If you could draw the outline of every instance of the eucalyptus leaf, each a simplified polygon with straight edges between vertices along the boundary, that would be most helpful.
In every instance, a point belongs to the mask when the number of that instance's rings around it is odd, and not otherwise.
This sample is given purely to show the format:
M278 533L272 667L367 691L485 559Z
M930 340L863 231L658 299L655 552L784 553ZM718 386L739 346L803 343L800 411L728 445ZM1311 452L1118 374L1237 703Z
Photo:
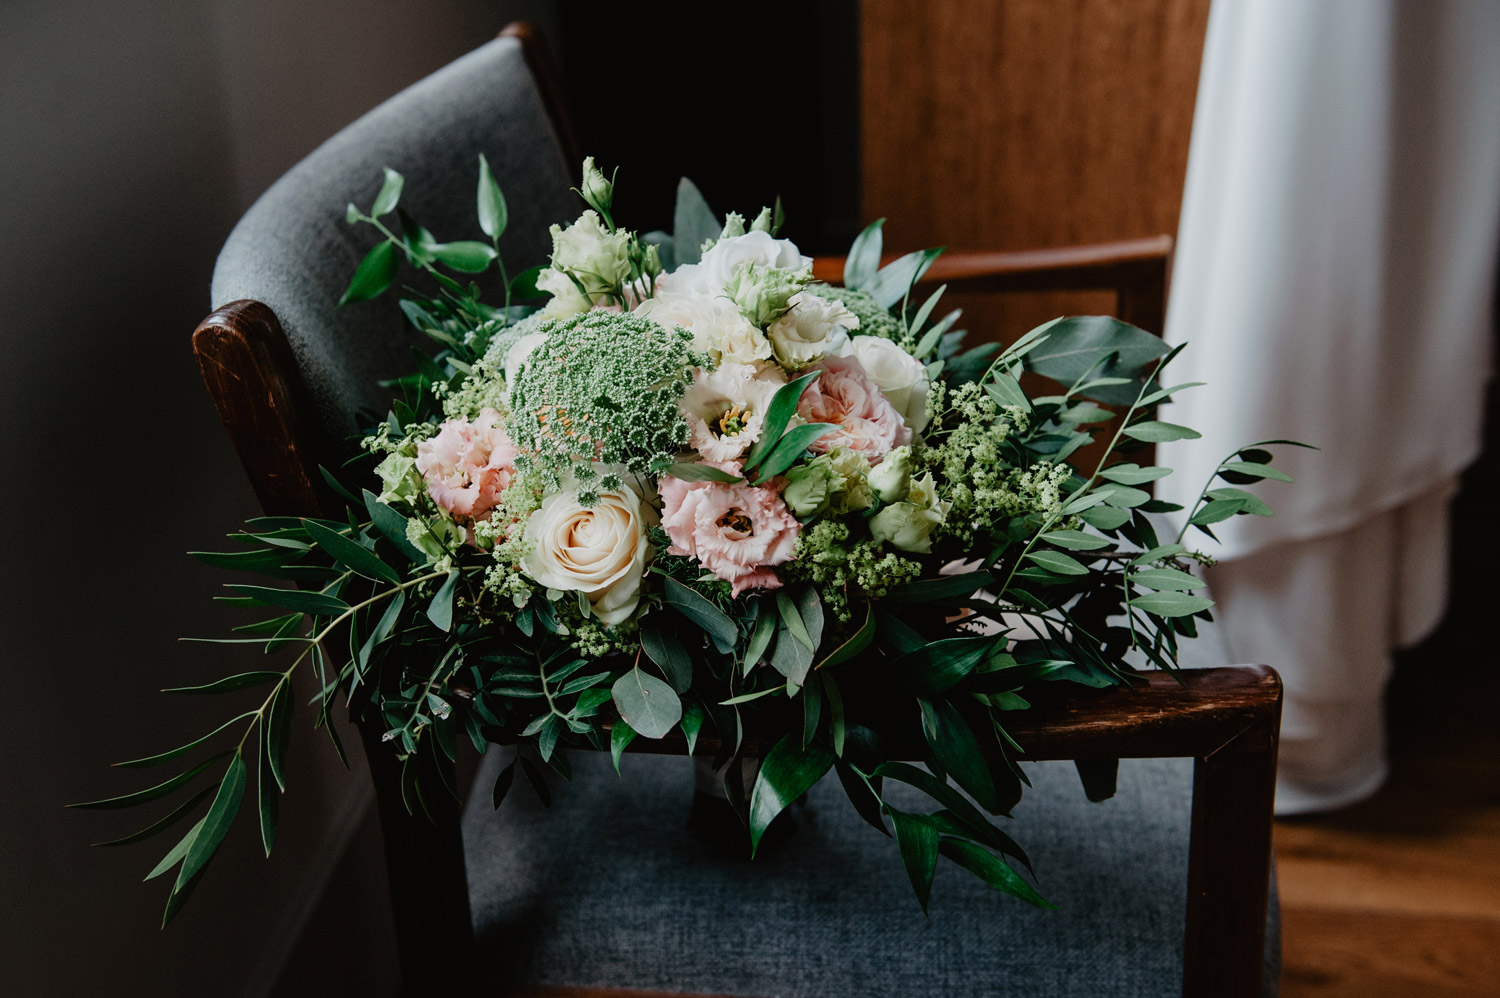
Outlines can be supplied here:
M902 300L927 271L935 259L944 251L941 247L908 253L882 268L864 289L882 308L890 308Z
M1065 385L1071 385L1090 376L1129 379L1127 384L1100 384L1078 393L1105 404L1127 406L1133 404L1153 362L1169 352L1169 348L1159 337L1114 318L1105 316L1075 316L1057 320L1045 328L1045 337L1028 351L1023 360L1027 368Z
M698 263L701 258L701 246L705 241L717 238L722 231L722 225L696 186L684 176L679 182L674 213L674 224L673 246L675 259L678 266Z
M696 624L708 635L717 649L724 654L731 654L738 640L738 630L733 620L700 593L675 579L669 577L664 580L664 602Z
M1067 549L1088 551L1109 547L1112 543L1106 538L1076 530L1056 530L1041 536L1040 540L1058 547L1062 547Z
M229 767L198 832L193 838L179 869L177 879L172 889L172 895L178 895L184 891L217 850L239 809L247 783L247 768L242 755L237 752L231 759ZM168 912L164 922L171 917L173 906L169 897Z
M636 667L620 677L612 687L614 703L621 716L635 732L647 738L658 739L665 737L681 719L683 708L677 693L663 681Z
M846 258L843 273L844 286L852 290L860 290L872 281L879 267L883 239L882 229L885 218L880 218L869 224L855 239Z
M675 636L661 626L657 616L653 615L643 622L640 632L641 644L647 656L660 667L671 686L679 694L687 692L692 683L693 663L687 652Z

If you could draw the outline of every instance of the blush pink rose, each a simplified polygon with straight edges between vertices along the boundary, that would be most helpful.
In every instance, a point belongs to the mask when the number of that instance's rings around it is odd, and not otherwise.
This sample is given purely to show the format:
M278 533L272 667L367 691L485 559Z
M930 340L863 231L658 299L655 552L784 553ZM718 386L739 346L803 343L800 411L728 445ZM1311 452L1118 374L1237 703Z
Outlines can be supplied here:
M507 436L496 409L485 408L474 422L460 419L444 421L434 438L418 443L415 466L425 479L429 493L436 503L456 517L470 517L478 521L488 516L515 473L514 460L519 450Z
M808 421L838 424L840 429L827 433L813 442L810 449L817 453L824 453L835 448L842 448L861 454L874 465L895 447L910 443L912 434L900 414L877 386L869 380L858 360L853 357L828 357L811 366L823 373L804 391L798 405L799 414Z
M664 508L661 525L671 539L670 554L694 557L712 573L731 583L735 597L748 588L777 589L783 584L771 567L790 560L801 525L787 508L777 489L745 483L687 482L665 475L658 484ZM740 468L731 462L715 465L738 475Z

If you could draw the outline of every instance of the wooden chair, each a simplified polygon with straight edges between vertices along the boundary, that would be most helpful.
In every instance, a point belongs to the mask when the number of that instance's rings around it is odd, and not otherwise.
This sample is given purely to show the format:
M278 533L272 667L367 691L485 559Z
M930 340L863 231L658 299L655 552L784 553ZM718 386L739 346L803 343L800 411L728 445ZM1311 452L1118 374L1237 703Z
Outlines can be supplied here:
M255 249L332 257L329 273L291 289L270 280L281 299L258 301L244 285L215 281L219 306L194 330L193 347L208 390L268 515L326 515L340 508L323 489L318 465L337 466L358 405L371 400L373 385L350 385L350 378L395 374L407 340L389 302L365 307L357 316L335 315L336 290L358 260L341 223L343 202L378 183L380 157L440 139L410 125L410 115L458 99L441 89L456 85L468 103L495 102L500 128L526 124L534 134L505 136L512 149L523 142L528 169L497 166L515 216L550 212L557 221L577 212L565 193L576 158L558 136L570 135L532 32L516 27L489 45L387 103L327 143L262 199L274 207L342 179L357 185L327 203L306 203L307 228L301 232L259 234L265 210L259 203L232 236L220 260ZM1247 996L1260 994L1266 925L1272 799L1280 705L1280 681L1268 667L1188 670L1179 679L1148 672L1139 688L1070 694L1032 710L1011 729L1033 760L1192 757L1194 762L1182 984L1183 995ZM409 987L431 980L436 967L447 984L474 966L474 940L458 801L441 802L431 818L406 812L394 759L380 741L380 725L357 716L368 757L384 835L401 964ZM940 260L930 278L995 290L1043 287L1114 287L1123 313L1148 329L1159 326L1170 240L1025 254L957 254ZM472 175L427 190L430 208L440 216L444 197L468 205ZM683 753L681 742L636 740L631 749ZM457 144L488 139L471 107L461 115L473 132ZM503 255L530 251L539 260L544 249L502 243ZM537 134L536 109L545 108L552 131ZM705 736L696 751L711 755L718 747ZM450 128L440 138L451 147L456 137Z

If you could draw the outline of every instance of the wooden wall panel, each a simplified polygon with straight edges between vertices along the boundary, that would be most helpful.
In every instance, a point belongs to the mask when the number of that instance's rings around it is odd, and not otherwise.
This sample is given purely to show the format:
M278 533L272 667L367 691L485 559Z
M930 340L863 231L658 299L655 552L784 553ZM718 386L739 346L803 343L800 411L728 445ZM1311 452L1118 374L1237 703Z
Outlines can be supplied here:
M861 9L862 208L866 218L885 216L888 248L902 251L936 244L968 249L1026 249L1176 232L1209 0L945 0L923 4L864 0ZM972 298L962 301L975 335L1005 337L1056 314L1099 310L1100 297L1036 294L995 302Z

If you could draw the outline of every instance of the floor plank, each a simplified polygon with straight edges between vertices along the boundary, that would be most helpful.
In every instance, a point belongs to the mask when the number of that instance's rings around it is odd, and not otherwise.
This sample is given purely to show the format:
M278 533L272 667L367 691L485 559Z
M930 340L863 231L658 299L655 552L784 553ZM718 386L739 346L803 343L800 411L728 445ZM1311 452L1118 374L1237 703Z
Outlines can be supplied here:
M1432 998L1466 998L1500 992L1500 920L1487 918L1457 919L1293 909L1284 912L1283 923L1287 947L1282 984L1282 998L1371 998L1377 996L1428 996Z

